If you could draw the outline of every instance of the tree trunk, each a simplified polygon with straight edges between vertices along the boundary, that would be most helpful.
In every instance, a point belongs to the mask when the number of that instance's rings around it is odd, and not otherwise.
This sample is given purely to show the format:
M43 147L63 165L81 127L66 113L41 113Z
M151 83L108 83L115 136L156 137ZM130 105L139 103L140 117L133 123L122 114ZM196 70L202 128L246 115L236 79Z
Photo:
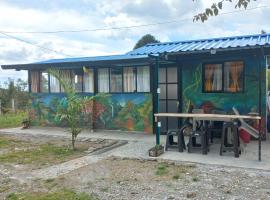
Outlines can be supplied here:
M72 147L74 151L75 149L75 139L76 139L73 133L72 135Z

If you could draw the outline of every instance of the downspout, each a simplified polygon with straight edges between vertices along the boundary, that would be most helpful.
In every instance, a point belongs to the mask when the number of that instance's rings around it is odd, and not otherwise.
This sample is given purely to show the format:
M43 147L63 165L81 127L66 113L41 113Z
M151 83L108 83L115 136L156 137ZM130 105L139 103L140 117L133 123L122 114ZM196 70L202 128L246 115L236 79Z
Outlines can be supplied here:
M156 107L157 105L156 109L158 114L160 109L158 108L160 107L159 104L159 96L160 92L159 83L159 55L155 57L156 59L156 77L157 75L156 79L157 89L156 93L157 91L156 98ZM157 123L157 127L156 140L156 145L160 145L160 135L161 123L158 119Z

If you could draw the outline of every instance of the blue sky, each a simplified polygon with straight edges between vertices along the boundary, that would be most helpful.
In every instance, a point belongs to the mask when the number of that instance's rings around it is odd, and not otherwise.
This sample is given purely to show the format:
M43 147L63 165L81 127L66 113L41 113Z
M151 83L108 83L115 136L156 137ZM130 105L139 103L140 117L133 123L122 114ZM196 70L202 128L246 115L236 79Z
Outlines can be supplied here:
M108 27L131 26L186 18L190 18L190 20L163 25L121 30L111 30L91 32L77 33L45 34L12 34L12 35L64 53L75 57L119 54L124 53L132 49L138 39L145 34L149 33L153 35L162 42L213 37L219 37L246 34L256 34L263 30L270 32L270 26L269 19L270 15L270 0L259 0L250 4L250 7L268 5L269 7L243 12L219 16L211 19L205 23L193 23L192 18L195 14L202 11L214 1L208 0L136 0L132 1L128 0L101 0L97 1L89 0L59 0L55 1L43 0L34 1L30 0L11 0L0 2L0 31L46 31L63 30L92 29ZM0 65L5 64L13 64L34 62L54 58L59 58L66 57L61 54L49 52L9 38L0 35ZM26 72L8 71L0 69L0 83L9 77L14 78L27 78ZM222 12L226 12L234 10L234 5L227 3Z

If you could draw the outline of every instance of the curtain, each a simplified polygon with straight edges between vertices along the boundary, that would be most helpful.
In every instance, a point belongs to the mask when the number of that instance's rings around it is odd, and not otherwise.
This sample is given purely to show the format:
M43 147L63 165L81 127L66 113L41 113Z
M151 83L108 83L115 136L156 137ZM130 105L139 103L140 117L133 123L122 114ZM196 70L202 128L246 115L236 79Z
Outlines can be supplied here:
M132 92L136 91L136 77L134 72L134 68L132 67L127 67L123 68L124 84L124 92Z
M40 91L38 91L39 89L38 90L39 86L39 73L40 75L39 71L32 71L30 72L31 80L31 92L36 93Z
M150 71L148 66L144 66L146 67L138 67L137 70L137 92L150 92Z
M108 93L109 91L109 72L108 68L102 68L104 69L99 69L98 72L98 90L99 92Z
M84 69L84 79L83 77L84 84L83 82L84 86L84 92L86 92L93 93L94 91L94 74L93 69L85 68Z
M243 62L229 62L225 63L225 86L226 90L232 92L236 92L242 90L242 82L240 82L240 79L243 72Z
M222 89L222 65L218 64L208 64L210 65L205 65L205 80L204 85L205 91L209 92L210 91L221 91Z
M122 92L122 70L120 69L115 68L111 68L110 71L110 92Z
M56 79L51 73L50 75L50 91L54 93L59 93L60 91L60 84L58 80L59 79Z

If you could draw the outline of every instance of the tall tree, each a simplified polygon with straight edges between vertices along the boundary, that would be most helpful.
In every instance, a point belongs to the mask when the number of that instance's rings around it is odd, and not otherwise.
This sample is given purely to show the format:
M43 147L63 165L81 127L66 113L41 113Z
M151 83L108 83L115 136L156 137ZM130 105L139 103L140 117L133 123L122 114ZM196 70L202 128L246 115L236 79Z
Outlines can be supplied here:
M136 49L146 45L147 44L151 43L155 43L160 42L160 41L156 39L153 35L149 34L147 34L143 36L136 44L133 49Z
M233 3L236 9L244 8L246 9L251 1L257 1L255 0L219 0L211 5L211 7L204 9L206 10L194 16L193 21L199 21L203 22L207 20L208 20L208 18L212 16L216 16L218 15L220 10L222 10L224 2L225 3ZM194 0L192 1L197 1L195 0Z

